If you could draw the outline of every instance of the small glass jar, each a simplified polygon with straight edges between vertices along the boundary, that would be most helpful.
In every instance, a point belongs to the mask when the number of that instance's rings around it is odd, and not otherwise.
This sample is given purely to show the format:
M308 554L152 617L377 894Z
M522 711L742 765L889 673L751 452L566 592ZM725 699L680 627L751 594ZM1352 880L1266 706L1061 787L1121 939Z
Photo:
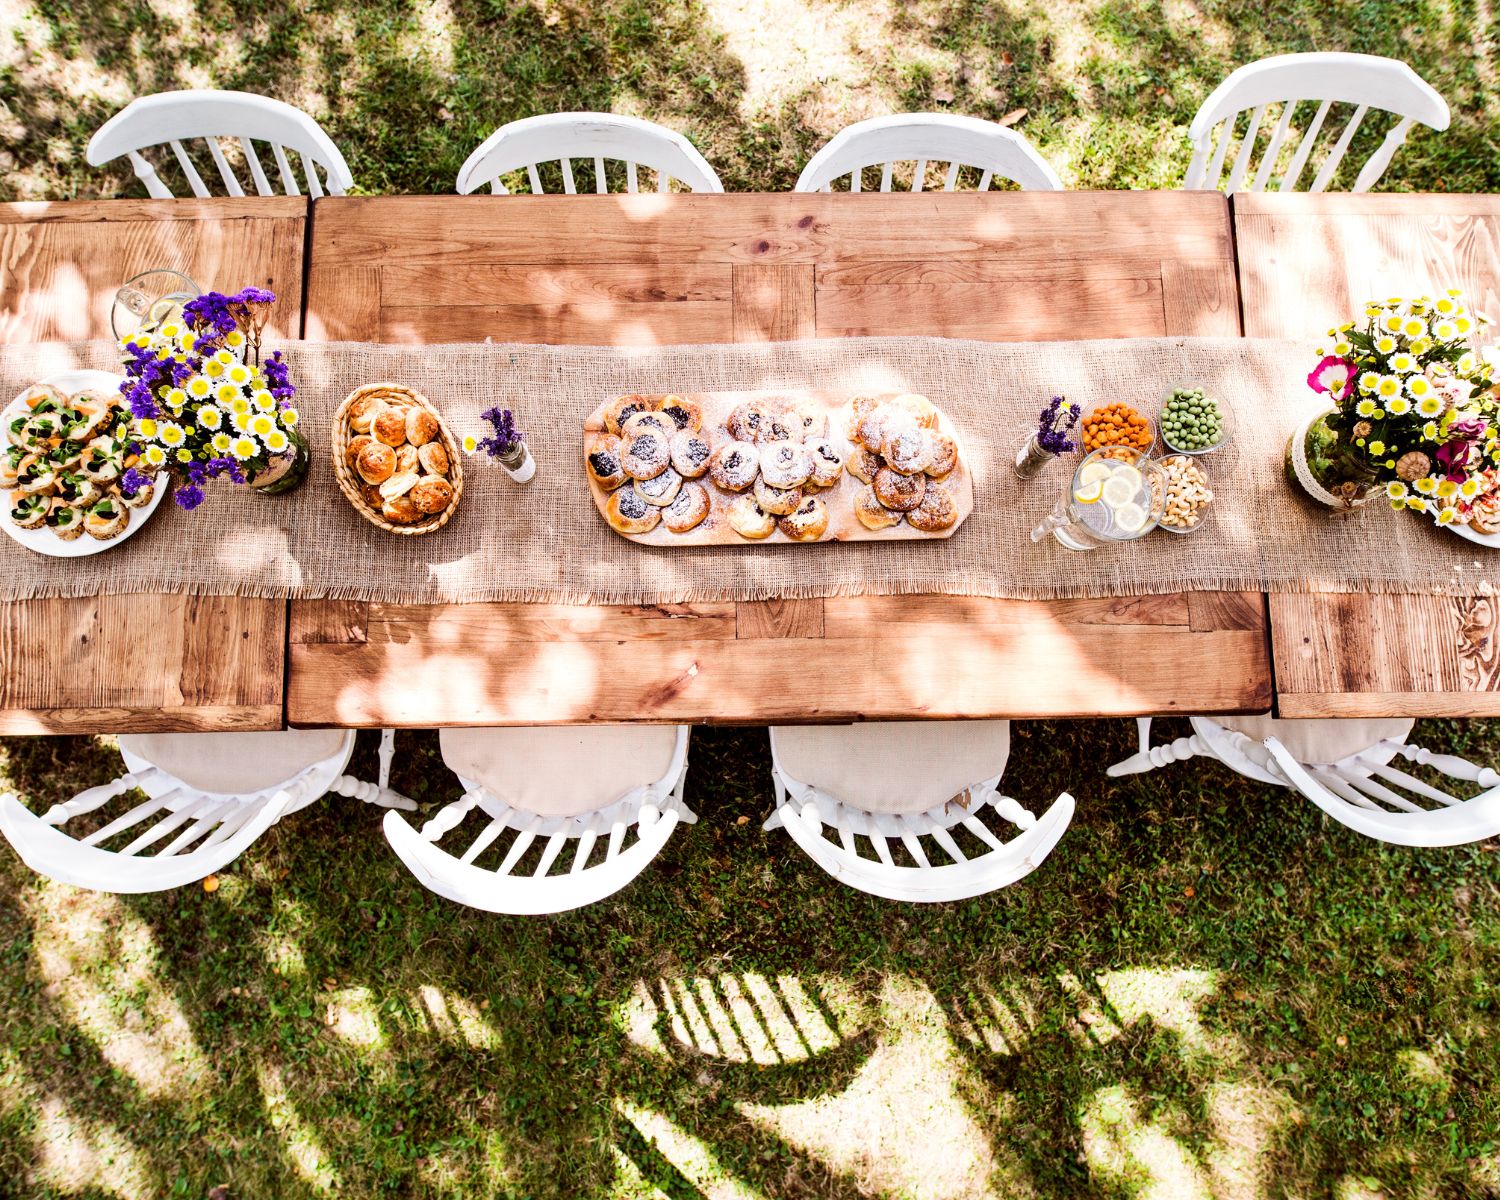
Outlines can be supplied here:
M1053 452L1047 450L1041 446L1038 433L1034 430L1018 450L1013 461L1013 466L1017 476L1023 479L1032 478L1056 456Z

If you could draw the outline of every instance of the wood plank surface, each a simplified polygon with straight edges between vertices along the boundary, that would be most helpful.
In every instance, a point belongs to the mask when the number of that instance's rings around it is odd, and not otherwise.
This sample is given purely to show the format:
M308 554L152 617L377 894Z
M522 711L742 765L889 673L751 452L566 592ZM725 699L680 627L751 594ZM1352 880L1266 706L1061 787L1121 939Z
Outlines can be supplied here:
M0 734L281 728L287 605L283 602L233 597L124 595L92 598L35 600L4 605L0 623ZM108 314L115 289L135 272L163 266L181 269L205 288L233 289L252 284L277 291L271 337L297 336L300 329L306 199L279 198L0 204L0 342L19 343L39 340L110 337Z
M1227 202L1216 193L969 194L327 198L314 204L307 323L309 337L434 342L456 338L640 345L696 341L756 341L871 333L1011 339L1239 333L1239 318ZM1269 650L1261 596L1184 595L1034 603L916 595L648 607L493 604L421 606L293 603L287 701L291 723L359 725L525 724L621 720L727 722L1256 711L1270 706Z
M1464 288L1477 308L1500 316L1500 196L1268 195L1236 195L1233 205L1245 327L1247 336L1307 338L1310 350L1333 324L1358 315L1366 299L1439 293L1449 287ZM1415 596L1273 594L1269 600L1278 712L1285 717L1360 716L1500 716L1500 654L1495 603L1492 599ZM1374 512L1360 519L1384 519Z

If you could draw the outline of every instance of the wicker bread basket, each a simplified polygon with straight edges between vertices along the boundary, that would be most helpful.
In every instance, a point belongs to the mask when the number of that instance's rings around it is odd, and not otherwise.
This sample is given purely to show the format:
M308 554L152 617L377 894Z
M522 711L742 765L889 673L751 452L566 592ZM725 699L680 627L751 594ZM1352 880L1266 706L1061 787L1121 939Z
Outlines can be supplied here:
M426 397L410 388L395 383L377 383L359 387L343 401L334 415L332 433L332 464L339 487L356 510L370 522L386 532L406 536L415 536L434 532L447 524L459 505L463 490L463 470L460 449L442 416ZM351 435L348 418L349 409L357 400L370 395L380 396L392 404L420 407L430 413L438 422L442 443L448 454L450 467L446 477L453 489L453 498L444 510L421 521L407 524L393 523L367 504L362 493L363 482L348 461L346 451Z

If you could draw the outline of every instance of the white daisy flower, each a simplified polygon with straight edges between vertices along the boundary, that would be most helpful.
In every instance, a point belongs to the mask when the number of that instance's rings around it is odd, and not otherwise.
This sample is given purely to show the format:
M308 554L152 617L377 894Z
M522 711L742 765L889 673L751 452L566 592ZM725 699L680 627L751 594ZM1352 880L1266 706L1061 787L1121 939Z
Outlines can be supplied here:
M1425 417L1435 417L1442 412L1442 399L1435 394L1430 394L1419 399L1417 403L1418 412Z
M174 422L167 422L162 424L157 439L164 445L170 448L180 446L185 438L185 432L182 426Z
M241 436L233 441L230 447L230 453L241 461L254 457L258 450L257 443L251 438L247 436Z
M1436 518L1437 524L1446 526L1455 523L1457 516L1456 510L1452 508L1444 508L1439 511Z
M212 360L225 368L229 367L237 361L235 355L226 349L221 349L213 355Z
M1454 481L1446 478L1437 483L1436 489L1436 494L1439 499L1451 499L1458 493L1458 484Z
M249 419L248 431L262 438L271 433L275 428L274 420L268 415L260 412Z
M1401 374L1409 374L1417 369L1417 362L1409 353L1399 353L1392 358L1391 365L1392 370Z
M167 456L165 450L159 445L153 444L147 446L143 453L144 461L151 466L162 466L167 462Z
M1408 339L1417 339L1426 336L1428 332L1428 328L1425 322L1415 317L1408 317L1401 326L1401 331Z
M222 423L223 417L222 410L212 405L205 405L196 410L196 418L199 424L204 428L211 431L218 429Z
M1433 327L1433 336L1439 341L1450 341L1457 337L1459 332L1455 323L1451 321L1440 321Z
M1375 345L1377 352L1387 355L1394 353L1397 348L1397 343L1395 338L1387 335L1381 337L1376 340Z
M245 398L237 393L228 403L230 410L236 414L243 415L248 414L251 410L250 402Z
M281 453L287 450L290 443L286 434L280 430L274 430L266 436L264 440L267 449L273 453Z
M1416 491L1424 495L1431 495L1435 492L1438 481L1435 476L1428 475L1420 478L1415 481L1413 485Z
M179 409L187 404L188 400L188 396L185 390L179 387L175 387L168 390L166 394L166 402L173 407Z
M1377 394L1383 398L1389 398L1397 396L1401 393L1401 382L1399 378L1390 375L1386 375L1381 377L1377 387Z
M1480 489L1480 484L1478 480L1470 478L1465 480L1459 487L1459 494L1463 500L1472 500L1478 493Z
M262 412L270 412L274 410L275 406L275 399L268 391L260 390L255 393L252 398L255 407Z
M1390 399L1386 406L1390 414L1394 416L1403 416L1411 409L1411 403L1407 399L1400 397Z
M228 379L233 383L239 385L244 385L250 381L250 371L241 363L237 363L228 369L227 374Z
M220 404L231 404L240 393L239 389L234 384L227 382L222 382L215 390L215 396Z
M246 342L245 336L239 330L233 330L225 338L225 345L234 349L239 349L245 346ZM221 353L227 353L227 351L221 351Z
M211 392L211 385L208 379L200 375L189 381L186 389L189 395L196 399L207 399Z
M1378 385L1379 377L1377 373L1371 371L1367 371L1360 375L1358 383L1359 390L1367 393L1375 391Z
M204 363L203 371L205 375L212 379L218 379L222 378L225 369L223 365L212 359L210 359Z
M143 437L150 438L156 437L158 429L158 422L152 418L143 418L137 422L137 430Z
M228 433L220 432L215 435L211 440L211 445L215 452L221 455L228 452L232 440Z
M1406 484L1398 480L1387 483L1385 491L1388 498L1394 501L1400 500L1404 500L1408 493Z
M297 409L293 408L287 408L282 411L280 416L281 422L285 427L290 428L295 427L300 419L300 415Z
M1406 379L1406 390L1413 400L1418 400L1433 395L1434 389L1431 381L1423 375L1412 375Z

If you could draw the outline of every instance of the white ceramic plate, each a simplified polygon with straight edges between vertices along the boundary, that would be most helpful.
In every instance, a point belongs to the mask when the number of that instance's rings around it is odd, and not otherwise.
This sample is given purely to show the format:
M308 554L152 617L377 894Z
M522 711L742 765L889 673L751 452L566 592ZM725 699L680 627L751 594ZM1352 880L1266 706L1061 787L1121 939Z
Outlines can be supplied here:
M1474 543L1489 548L1500 548L1500 533L1492 534L1481 534L1467 526L1454 524L1446 527L1448 531Z
M49 528L24 529L15 525L10 518L11 505L7 497L0 507L0 530L22 546L37 553L54 557L71 558L97 554L114 548L135 534L152 515L165 496L167 490L159 474L153 479L157 486L152 498L144 507L130 510L129 523L124 531L112 540L100 541L86 534L69 541L61 540ZM76 370L57 374L37 382L55 387L70 395L86 388L112 393L117 391L124 377L113 373L96 370ZM8 405L0 416L0 424L23 409L24 392Z

